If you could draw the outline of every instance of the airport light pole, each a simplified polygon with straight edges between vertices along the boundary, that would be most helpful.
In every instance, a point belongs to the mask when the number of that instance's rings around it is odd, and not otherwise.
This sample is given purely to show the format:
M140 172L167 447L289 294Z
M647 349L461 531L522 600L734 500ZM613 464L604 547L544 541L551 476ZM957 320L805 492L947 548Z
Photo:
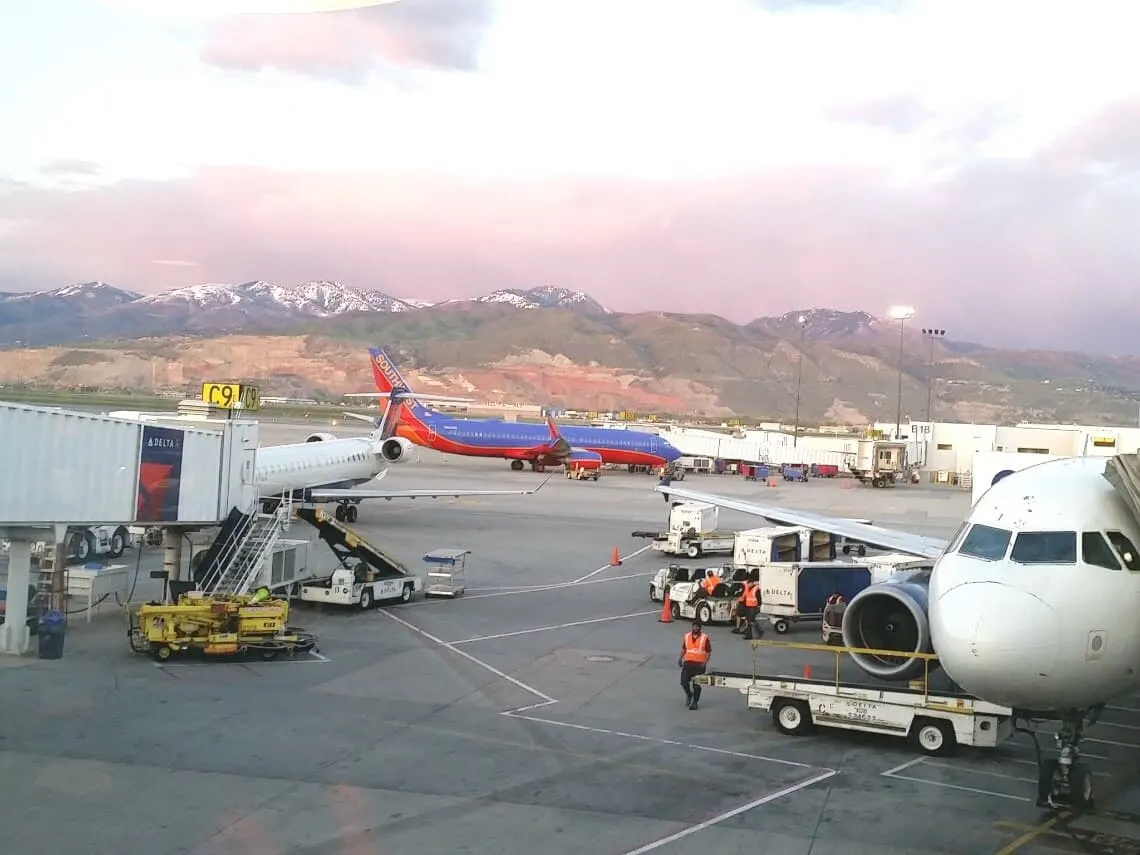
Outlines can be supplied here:
M934 350L935 342L944 337L946 333L946 329L937 329L923 328L922 333L929 342L928 371L928 382L926 416L926 421L931 423L932 415L932 392L935 379L934 372Z
M793 447L798 447L798 440L800 409L801 401L803 352L807 321L807 317L804 315L800 315L797 320L800 332L800 337L797 362L797 376L794 433L793 436Z
M899 346L897 392L896 426L894 439L898 440L901 434L902 393L903 383L904 334L905 322L916 314L914 308L907 306L895 306L890 309L890 318L899 321Z

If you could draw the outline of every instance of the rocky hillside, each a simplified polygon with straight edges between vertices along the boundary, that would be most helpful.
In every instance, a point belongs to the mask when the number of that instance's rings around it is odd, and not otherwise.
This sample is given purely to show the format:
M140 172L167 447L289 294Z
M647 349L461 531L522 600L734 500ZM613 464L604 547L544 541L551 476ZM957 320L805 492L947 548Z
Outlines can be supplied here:
M641 412L790 418L795 408L797 371L802 361L802 416L805 421L863 422L894 419L899 343L899 324L868 315L817 309L737 325L719 317L657 313L619 314L576 301L552 307L537 293L525 307L505 297L417 307L409 300L397 301L404 307L337 313L319 290L303 324L290 315L273 333L204 337L170 336L108 344L0 351L0 381L111 388L191 388L202 380L244 379L258 382L265 393L326 397L372 389L365 348L373 343L387 347L418 388L501 401L529 401L581 409L629 409ZM944 419L985 422L1039 421L1134 422L1140 397L1140 358L1098 358L1059 352L1013 352L960 342L930 341L909 322L904 331L903 417L926 417L928 362L933 356L936 374L934 416ZM228 311L224 305L199 317Z

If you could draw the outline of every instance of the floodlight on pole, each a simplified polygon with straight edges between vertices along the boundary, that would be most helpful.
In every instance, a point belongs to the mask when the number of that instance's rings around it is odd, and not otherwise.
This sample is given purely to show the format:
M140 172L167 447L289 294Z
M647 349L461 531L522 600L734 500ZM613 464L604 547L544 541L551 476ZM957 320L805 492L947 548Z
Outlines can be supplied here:
M899 321L899 343L898 366L897 395L896 424L894 439L899 439L901 435L902 393L903 385L904 334L905 322L914 316L915 308L908 306L894 306L889 309L889 314L892 319Z
M793 438L793 447L798 447L799 424L802 382L802 369L804 344L807 322L808 320L806 315L801 314L797 319L797 323L800 331L800 336L797 363L797 376L794 431Z
M935 341L944 337L946 333L945 329L922 328L922 333L929 342L927 389L927 395L926 418L927 422L932 422L932 392L935 380L934 364L934 351Z

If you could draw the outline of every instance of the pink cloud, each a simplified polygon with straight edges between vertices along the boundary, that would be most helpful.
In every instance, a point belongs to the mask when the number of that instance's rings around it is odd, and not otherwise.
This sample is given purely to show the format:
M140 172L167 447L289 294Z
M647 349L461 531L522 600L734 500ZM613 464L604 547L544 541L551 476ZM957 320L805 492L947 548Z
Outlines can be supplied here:
M200 53L202 60L214 65L244 71L274 68L312 76L337 78L350 82L358 81L378 66L423 66L467 70L474 68L483 33L491 21L491 0L417 0L342 12L283 15L245 15L228 18L212 26Z
M187 180L169 183L134 182L68 193L11 185L0 197L0 240L0 290L52 286L97 278L135 290L152 291L204 281L339 279L349 284L428 299L470 296L497 288L552 284L584 290L616 309L713 312L738 321L813 305L884 313L888 305L906 301L919 309L915 324L949 328L952 337L1005 344L1135 351L1135 282L1140 250L1131 227L1140 211L1136 195L1108 177L1089 177L1049 152L1038 161L982 165L940 184L898 190L871 170L786 169L713 182L532 181L492 185L428 175L278 173L249 169L208 169ZM1081 139L1101 139L1089 126L1055 149L1068 152ZM153 259L186 259L197 267L158 266ZM1114 128L1121 120L1115 113L1096 120Z

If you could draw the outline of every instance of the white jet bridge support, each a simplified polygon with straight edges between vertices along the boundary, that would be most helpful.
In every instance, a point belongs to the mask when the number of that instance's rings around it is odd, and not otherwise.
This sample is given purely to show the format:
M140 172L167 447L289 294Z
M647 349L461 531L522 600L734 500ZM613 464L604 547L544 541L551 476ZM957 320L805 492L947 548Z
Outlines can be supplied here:
M31 577L31 544L39 540L65 541L67 528L115 524L164 526L164 563L169 579L177 579L182 529L215 526L234 507L251 507L257 496L255 477L258 423L232 419L215 430L143 423L87 413L0 402L0 474L0 536L10 540L5 624L0 625L0 653L22 655L31 644L26 621L28 587Z

